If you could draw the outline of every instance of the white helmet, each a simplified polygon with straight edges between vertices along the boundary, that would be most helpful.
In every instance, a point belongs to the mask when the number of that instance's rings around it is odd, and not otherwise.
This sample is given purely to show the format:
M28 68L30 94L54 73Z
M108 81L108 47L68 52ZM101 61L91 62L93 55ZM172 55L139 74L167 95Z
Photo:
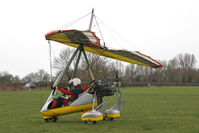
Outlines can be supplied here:
M71 85L76 86L80 84L81 84L81 80L78 78L73 78L75 79L71 79L69 82L69 84L73 84Z

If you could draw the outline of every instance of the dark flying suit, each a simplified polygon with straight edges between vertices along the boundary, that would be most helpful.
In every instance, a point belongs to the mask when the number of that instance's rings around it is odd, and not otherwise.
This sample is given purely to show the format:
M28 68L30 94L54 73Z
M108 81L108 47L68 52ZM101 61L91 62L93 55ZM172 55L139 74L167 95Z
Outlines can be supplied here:
M70 89L68 88L64 88L58 87L59 90L63 93L67 95L71 95L71 97L67 99L68 98L59 97L54 100L49 106L51 106L48 108L52 109L61 107L63 105L68 105L69 101L70 101L72 102L78 98L79 94L81 94L83 91L81 87L81 85L78 85Z

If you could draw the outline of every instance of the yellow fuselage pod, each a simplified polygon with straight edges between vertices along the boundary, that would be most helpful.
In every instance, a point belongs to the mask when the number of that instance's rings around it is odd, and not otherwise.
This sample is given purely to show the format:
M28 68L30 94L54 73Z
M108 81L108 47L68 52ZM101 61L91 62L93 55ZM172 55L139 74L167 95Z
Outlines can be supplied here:
M84 104L86 105L72 106L68 106L59 108L53 109L43 112L40 113L42 114L44 119L51 118L54 116L67 114L71 113L84 111L89 110L93 109L92 108L92 104ZM94 106L95 106L96 108L97 104L96 102Z
M107 116L110 118L115 118L120 117L120 113L116 113L118 114L108 114Z
M99 121L103 120L103 116L101 115L102 116L94 117L89 117L81 118L82 121Z
M103 114L101 112L95 111L91 111L93 112L88 112L82 115L81 118L82 121L98 121L103 120Z

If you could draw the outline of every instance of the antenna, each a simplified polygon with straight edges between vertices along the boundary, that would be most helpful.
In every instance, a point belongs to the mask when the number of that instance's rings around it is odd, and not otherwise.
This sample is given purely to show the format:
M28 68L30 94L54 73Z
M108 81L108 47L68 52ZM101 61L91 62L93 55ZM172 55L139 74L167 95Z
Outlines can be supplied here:
M93 19L94 15L94 9L93 7L91 17L89 27L88 31L89 30L91 30L92 26Z

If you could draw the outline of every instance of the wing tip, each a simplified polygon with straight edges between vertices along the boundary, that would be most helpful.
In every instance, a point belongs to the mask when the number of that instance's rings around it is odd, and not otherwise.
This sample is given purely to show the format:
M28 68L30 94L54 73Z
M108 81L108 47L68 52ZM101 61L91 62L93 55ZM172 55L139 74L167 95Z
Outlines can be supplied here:
M146 57L151 59L152 60L159 65L152 66L154 67L152 68L157 68L164 67L162 66L164 65L159 62L155 60L149 56L146 55L141 53L142 52L136 51L138 53Z
M160 64L154 67L155 68L160 68L164 66L165 65L163 65L160 63L156 61L156 63Z
M51 30L53 31L49 31L49 32L45 34L45 35L46 40L48 36L55 34L59 32L58 30Z

